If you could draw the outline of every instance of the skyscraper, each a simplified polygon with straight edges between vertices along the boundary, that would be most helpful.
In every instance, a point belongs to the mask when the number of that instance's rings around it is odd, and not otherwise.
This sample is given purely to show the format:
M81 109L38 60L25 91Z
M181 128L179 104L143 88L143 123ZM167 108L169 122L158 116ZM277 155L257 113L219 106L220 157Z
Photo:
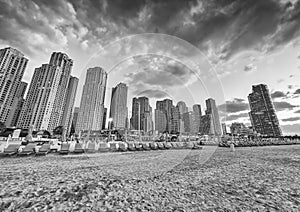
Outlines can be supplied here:
M72 124L75 129L76 129L77 122L79 113L79 107L75 107L74 110L72 120Z
M55 97L55 101L53 109L53 113L51 114L50 121L50 127L46 125L41 127L45 128L43 129L48 129L52 130L53 129L59 125L66 127L66 125L70 124L70 122L65 124L63 122L63 116L65 115L69 117L70 116L69 111L68 113L70 107L73 108L74 100L70 99L69 103L67 105L67 111L68 115L64 113L67 98L68 90L68 86L70 78L71 71L73 66L73 60L69 58L67 54L59 52L53 52L50 59L50 63L49 64L60 68L62 71L61 75L59 79L58 89ZM72 80L72 88L71 86L69 98L75 98L78 81L77 82L75 78L73 79ZM67 132L66 128L64 132ZM75 88L75 92L74 94L74 90Z
M163 111L156 109L155 110L155 130L159 132L160 133L164 133L166 130L167 122L165 113Z
M180 131L180 115L179 108L174 106L172 106L171 109L171 132L174 133L179 133Z
M187 107L185 102L181 101L179 101L176 106L177 106L178 109L180 114L182 115L183 114L187 112L188 112L188 107Z
M214 130L214 134L217 135L222 135L221 123L220 122L219 115L215 100L211 98L210 98L206 100L206 105L207 111L206 109L206 114L210 114L212 119Z
M215 135L219 136L222 135L222 130L220 121L219 116L218 110L214 99L210 98L206 100L206 108L205 115L201 116L200 119L200 133L204 135Z
M241 134L241 133L245 128L246 130L246 126L242 123L235 122L231 124L230 129L231 133L234 134Z
M104 108L103 117L102 130L104 130L106 125L107 112L107 108Z
M187 112L186 111L183 115L182 113L182 119L184 124L184 128L183 132L190 133L192 132L193 122L193 112L191 111Z
M179 114L179 132L185 132L185 130L183 118L183 114L188 112L188 107L187 107L185 102L181 101L179 101L176 106L178 108Z
M153 130L152 111L152 109L149 103L149 99L146 97L140 97L138 98L134 97L132 103L132 116L130 120L131 128L132 129L137 130L141 130L147 133Z
M172 129L172 110L173 104L172 100L168 99L164 99L164 100L156 102L156 109L164 112L165 113L166 121L166 129L162 131L166 131L170 133Z
M66 133L69 134L72 122L73 111L74 107L75 98L77 90L77 88L79 80L78 78L71 76L70 76L65 101L64 110L62 118L61 125L64 126Z
M196 104L194 105L193 106L193 113L194 117L193 130L194 133L198 133L200 130L200 121L202 113L201 110L201 105L197 104Z
M7 123L10 123L9 126L16 126L25 100L24 101L24 97L28 83L24 82L21 82L17 90L16 95L13 102L12 107L7 120Z
M85 82L81 99L79 116L76 128L76 132L84 130L101 130L103 125L104 103L106 87L107 79L107 74L102 68L98 67L90 68L87 71Z
M213 115L211 114L204 114L206 115L202 115L200 119L201 122L200 127L200 134L205 135L216 135L215 130L213 118Z
M281 136L282 134L273 104L270 95L267 85L261 84L257 85L253 85L252 88L252 93L248 95L249 104L250 106L250 110L249 114L252 125L254 128L254 130L262 135L271 136Z
M223 135L226 135L227 133L227 128L225 123L222 123L221 125L222 127Z
M55 127L63 125L62 123L64 112L64 108L66 104L68 85L70 77L71 70L73 65L73 61L64 53L58 52L54 52L51 56L49 64L44 64L40 67L35 69L34 74L31 81L28 93L19 118L17 126L24 128L28 128L32 125L37 131L42 129L52 131Z
M14 125L12 118L15 112L14 107L14 103L18 90L19 86L20 86L23 75L28 62L28 59L24 57L22 53L14 48L8 47L9 48L0 49L0 121L5 123L8 127Z
M128 89L127 85L123 83L119 83L116 87L112 88L112 92L110 108L110 118L112 118L113 124L113 126L117 129L125 128L126 126L126 119L128 115L127 101L127 97Z

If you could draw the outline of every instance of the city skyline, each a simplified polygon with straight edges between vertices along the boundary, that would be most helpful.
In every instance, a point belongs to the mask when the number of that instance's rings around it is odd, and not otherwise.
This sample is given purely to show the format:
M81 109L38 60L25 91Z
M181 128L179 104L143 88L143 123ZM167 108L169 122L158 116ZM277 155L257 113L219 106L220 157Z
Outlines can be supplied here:
M71 85L70 80L77 79L72 77L71 74L73 64L73 60L69 58L67 54L59 52L52 52L49 63L40 65L42 66L36 68L34 74L30 83L28 91L16 126L19 127L28 129L33 125L33 129L53 131L59 125L65 126L67 131L69 130L70 116L72 116L73 104L77 87L76 82L74 86L68 87Z
M2 53L2 65L4 74L1 78L3 82L2 85L6 83L11 87L5 86L1 89L3 98L9 99L12 103L4 103L7 105L13 105L12 112L7 112L9 118L10 126L27 127L33 126L37 130L53 130L56 126L61 125L65 128L67 134L69 134L73 123L76 133L87 130L95 130L104 129L106 125L107 108L105 108L105 101L107 80L108 76L107 72L100 67L89 68L86 73L85 86L81 100L81 105L76 113L73 114L75 98L79 79L70 75L73 64L73 60L69 58L67 54L60 52L52 52L49 64L44 64L40 67L36 68L34 76L30 84L28 94L24 100L27 83L21 81L25 67L21 66L22 71L19 75L16 70L20 61L23 61L24 55L15 49L9 48L1 49ZM184 101L179 101L175 107L172 99L156 100L156 108L153 113L149 98L145 96L135 97L132 100L132 108L130 122L130 126L128 126L128 113L127 100L128 87L125 83L119 82L112 90L109 118L114 129L126 129L141 130L147 133L156 131L158 132L181 133L186 132L195 134L199 133L203 135L216 135L221 136L226 129L226 120L221 125L219 111L215 100L211 98L205 99L206 107L205 114L202 115L201 104L194 104L190 112ZM230 127L231 129L235 125L244 127L238 127L238 132L257 133L268 136L281 136L282 132L278 120L269 89L264 83L257 85L252 85L252 92L248 96L249 105L251 109L248 115L251 121L251 128L246 128L245 123L233 122ZM8 95L10 87L17 89L15 90L16 95ZM79 125L76 125L77 119L79 115ZM11 80L12 73L15 78ZM12 53L11 58L8 53ZM76 117L73 121L73 116ZM14 62L13 60L19 58Z
M103 49L109 51L104 57L96 62L109 73L105 106L108 107L111 99L111 90L119 81L128 84L128 97L148 95L150 103L154 106L156 99L161 100L169 98L176 102L185 101L190 108L195 104L205 105L205 99L212 97L218 104L221 122L226 121L229 125L234 122L243 122L248 126L251 122L247 112L251 110L246 100L252 85L267 84L269 89L283 134L299 134L300 124L300 86L299 82L300 58L300 29L297 19L300 8L300 2L295 0L263 1L247 1L179 1L169 2L151 1L131 2L126 8L120 3L112 1L101 1L96 4L92 1L82 2L65 1L61 2L48 2L32 1L12 3L3 0L0 20L3 25L0 35L0 49L10 46L21 51L29 59L22 81L29 83L36 67L48 62L49 54L59 51L65 53L74 60L73 75L80 79L74 106L79 106L85 77L86 70L94 66L92 58ZM194 74L198 70L190 66L189 61L202 61L201 68L208 68L203 74ZM114 44L111 48L106 47L110 44L132 35L138 35L127 39L128 42ZM209 67L214 70L214 80L210 78ZM135 40L143 33L148 33L139 42ZM196 48L205 56L199 56L191 46ZM219 81L215 93L213 80ZM125 59L116 64L113 63L116 58ZM130 110L131 100L126 103ZM169 35L168 41L165 37L159 35ZM155 42L146 42L155 38ZM177 38L176 43L171 43ZM208 92L204 91L207 86Z

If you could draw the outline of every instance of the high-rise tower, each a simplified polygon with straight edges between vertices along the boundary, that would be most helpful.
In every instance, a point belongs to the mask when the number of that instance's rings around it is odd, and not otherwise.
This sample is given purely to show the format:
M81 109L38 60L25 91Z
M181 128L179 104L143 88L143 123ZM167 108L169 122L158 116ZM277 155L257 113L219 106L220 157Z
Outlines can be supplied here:
M169 132L169 134L172 130L172 113L173 101L169 99L164 99L164 100L156 102L156 110L160 110L161 111L165 114L166 120L166 124L165 129L160 129L163 131Z
M194 116L193 131L194 133L198 133L200 130L200 121L202 114L201 109L201 105L197 104L196 104L194 105L193 106L193 112Z
M133 98L132 107L132 116L130 120L131 127L129 128L136 130L141 130L147 133L153 130L152 111L152 109L149 103L149 99L146 97L142 97L136 98L137 97Z
M110 116L108 117L112 118L113 124L113 126L117 129L125 128L126 126L126 120L128 116L127 99L128 88L126 84L122 83L119 83L116 87L112 88L112 92L110 108Z
M248 98L251 111L250 110L249 114L253 128L254 127L255 131L261 134L261 135L272 136L281 136L282 134L273 104L270 95L267 85L261 84L257 85L253 85L252 88L252 93L248 95Z
M8 47L9 48L0 49L0 121L3 122L8 126L13 125L12 118L8 118L14 116L15 110L13 109L14 105L15 98L16 98L19 86L20 86L23 75L28 62L28 59L24 57L22 53L14 48Z
M201 116L200 119L200 133L204 135L214 135L218 136L222 135L222 130L218 111L215 100L211 98L210 98L206 100L206 108L205 115Z
M24 128L28 128L32 126L37 130L47 130L52 131L56 127L62 125L62 122L64 114L64 108L66 104L68 85L70 77L71 70L73 65L73 61L69 58L67 54L59 52L54 52L51 56L49 64L44 64L40 67L35 69L26 98L17 126Z
M11 123L8 125L12 126L16 126L21 113L22 108L25 100L24 97L28 83L24 82L21 82L19 86L15 97L13 103L11 111L7 120L8 123Z
M106 87L107 79L107 74L102 68L98 67L90 68L87 71L85 82L81 99L79 116L76 128L76 132L84 130L101 130L103 126L104 104Z
M78 78L71 76L69 80L66 96L65 101L63 114L62 118L61 125L64 126L66 133L69 134L71 128L73 116L74 105L77 88L79 80Z

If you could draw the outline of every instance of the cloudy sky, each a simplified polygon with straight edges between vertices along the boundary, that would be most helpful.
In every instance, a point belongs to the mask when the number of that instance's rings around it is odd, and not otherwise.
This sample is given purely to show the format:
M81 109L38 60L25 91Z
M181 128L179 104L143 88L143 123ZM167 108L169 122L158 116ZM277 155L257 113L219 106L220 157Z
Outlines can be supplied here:
M166 97L171 98L176 102L183 100L191 107L194 103L200 103L205 110L204 100L208 97L215 98L219 106L220 114L228 124L235 121L250 123L247 113L249 109L247 98L253 84L263 83L268 85L274 102L283 132L287 134L300 133L300 0L161 0L84 0L71 0L67 1L53 0L14 1L0 0L0 48L11 46L23 52L30 61L24 76L24 81L30 82L34 68L48 62L52 51L65 51L74 61L73 75L81 79L76 102L79 106L86 69L95 66L102 66L109 74L106 102L108 106L112 86L122 81L129 85L129 101L134 96L145 95L150 97L152 102Z

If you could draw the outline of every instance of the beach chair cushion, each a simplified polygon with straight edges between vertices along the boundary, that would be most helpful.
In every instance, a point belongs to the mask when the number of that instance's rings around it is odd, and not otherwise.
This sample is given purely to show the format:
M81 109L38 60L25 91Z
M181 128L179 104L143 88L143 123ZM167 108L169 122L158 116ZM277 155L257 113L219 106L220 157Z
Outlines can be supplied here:
M83 153L84 151L84 150L81 143L76 143L75 146L74 153Z
M142 145L139 143L135 143L134 146L135 144L135 149L139 151L139 150L143 150Z
M110 151L118 151L119 147L118 148L118 143L111 143L109 144L110 146Z
M157 144L155 143L150 143L149 145L152 150L157 150L158 148Z
M69 153L70 145L69 143L63 143L62 142L61 147L60 153L63 154L68 154Z
M37 155L44 154L46 154L50 152L50 146L52 145L48 144L43 144L40 148L38 152L37 151Z
M20 155L27 155L35 153L35 150L36 144L32 143L28 143L30 144L27 144L23 150L18 154Z
M142 146L143 150L150 150L150 147L149 143L142 143Z
M96 151L96 147L95 142L89 142L87 147L85 151L88 153L94 153Z
M21 145L17 144L9 144L9 146L8 147L4 149L4 151L0 153L0 155L1 157L10 156L17 154Z
M136 149L135 144L133 143L128 143L128 150L131 151L135 151Z
M165 149L171 149L172 147L171 143L166 142L164 143Z
M165 147L164 143L160 142L157 143L158 149L165 149Z
M184 145L185 148L188 149L193 149L194 147L194 143L192 142L185 142Z
M171 145L172 145L172 149L178 149L179 146L178 146L176 142L172 142Z
M105 152L109 151L110 148L108 143L102 142L100 142L99 145L98 151L101 152Z
M119 145L119 150L122 151L127 151L127 144L123 142L120 142Z
M177 143L178 149L183 149L184 147L184 143L183 142L179 142Z
M18 144L9 144L7 148L5 148L3 154L6 155L10 155L17 154L20 147L20 145Z

